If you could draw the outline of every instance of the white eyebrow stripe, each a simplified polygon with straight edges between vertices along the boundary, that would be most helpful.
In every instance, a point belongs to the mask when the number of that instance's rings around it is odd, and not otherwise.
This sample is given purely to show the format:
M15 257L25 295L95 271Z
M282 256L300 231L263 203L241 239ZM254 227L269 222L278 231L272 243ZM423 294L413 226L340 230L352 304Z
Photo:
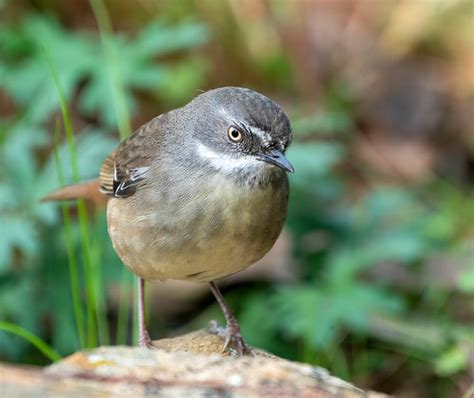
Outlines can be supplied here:
M270 134L268 132L257 127L255 127L249 126L250 129L252 133L259 137L261 142L264 147L270 144L272 141Z
M262 140L268 140L269 136L269 134L265 131L257 127L249 126L250 129L252 133L256 135Z
M198 141L197 146L197 152L201 159L207 161L211 164L214 169L225 171L232 171L243 168L248 167L261 166L261 161L252 156L247 155L245 156L234 157L225 153L219 153L215 151L209 147L205 145Z

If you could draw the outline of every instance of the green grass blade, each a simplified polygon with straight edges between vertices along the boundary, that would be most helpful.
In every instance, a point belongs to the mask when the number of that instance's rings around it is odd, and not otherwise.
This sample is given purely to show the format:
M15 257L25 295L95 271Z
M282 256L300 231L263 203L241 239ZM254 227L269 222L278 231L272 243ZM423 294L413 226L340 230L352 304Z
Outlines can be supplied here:
M61 205L63 217L64 230L69 271L70 283L74 314L76 325L77 334L79 339L80 348L82 349L86 347L85 334L85 328L84 317L81 303L80 292L81 288L80 283L77 263L78 263L74 250L72 234L72 222L68 206L64 204ZM64 175L63 174L58 152L60 136L60 128L59 121L57 119L55 129L55 145L54 154L58 179L61 186L65 185Z
M125 89L120 71L120 65L117 52L113 38L113 34L112 25L105 5L102 0L89 0L90 5L94 13L98 25L107 68L112 92L112 99L116 113L119 131L121 139L127 138L131 131L130 117L126 101Z
M126 89L121 75L119 59L113 35L113 30L110 18L106 7L103 0L89 0L90 5L94 13L99 29L106 64L110 81L113 102L117 117L118 127L121 139L127 138L131 131L130 115L127 107L126 96ZM130 280L135 278L130 278L128 270L124 268L122 276L119 309L119 314L117 324L117 344L124 344L126 343L130 306L127 297L130 290ZM134 334L138 329L137 316L133 316Z
M121 345L125 345L127 341L128 324L129 320L130 308L129 292L132 287L131 283L133 278L128 270L124 267L122 271L120 286L120 294L118 316L117 321L117 325L116 344Z
M106 291L106 287L103 279L101 263L102 251L102 247L103 243L100 239L100 232L96 228L94 242L91 248L92 262L93 266L92 267L93 280L95 284L94 289L95 297L95 301L97 304L96 319L99 336L100 345L110 345L110 334L107 316Z
M24 329L17 325L6 322L0 321L0 330L2 330L16 335L24 339L34 346L40 351L49 359L53 362L61 359L61 357L54 349L41 339L25 329Z
M96 316L97 306L95 301L94 284L92 274L92 269L90 249L90 237L86 207L83 200L78 200L77 204L78 208L79 224L83 258L83 265L85 281L87 302L87 323L86 346L90 348L97 346L97 329ZM69 109L67 103L56 69L45 46L43 46L44 55L50 71L59 97L62 116L66 134L67 145L71 158L71 165L74 179L77 183L80 178L78 166L76 146Z
M86 290L87 304L87 317L88 321L87 334L87 347L91 348L98 345L97 326L97 304L95 300L96 296L95 291L95 286L93 272L93 265L91 260L90 239L87 214L84 201L80 200L78 203L78 210L80 234L81 238L84 271Z

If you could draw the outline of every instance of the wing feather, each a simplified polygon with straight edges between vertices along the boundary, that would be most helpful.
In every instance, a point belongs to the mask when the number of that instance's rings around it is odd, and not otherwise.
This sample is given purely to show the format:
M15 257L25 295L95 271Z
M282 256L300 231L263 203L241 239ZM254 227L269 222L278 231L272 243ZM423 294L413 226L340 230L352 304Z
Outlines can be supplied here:
M101 167L99 175L100 187L100 191L107 194L114 194L114 182L116 178L115 173L115 157L117 150L114 150L106 159L103 163Z
M122 142L117 149L110 154L104 162L100 170L100 188L101 192L114 197L123 198L133 195L140 186L146 182L146 175L153 161L157 157L166 121L165 115L162 115L141 126L136 132Z

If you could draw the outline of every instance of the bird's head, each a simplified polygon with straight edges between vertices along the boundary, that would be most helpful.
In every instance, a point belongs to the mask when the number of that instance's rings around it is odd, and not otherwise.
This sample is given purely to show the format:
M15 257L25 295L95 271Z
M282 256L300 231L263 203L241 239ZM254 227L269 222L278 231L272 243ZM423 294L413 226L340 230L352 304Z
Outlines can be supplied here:
M234 87L224 87L205 92L197 97L184 108L193 122L194 156L208 163L212 168L234 174L247 174L266 172L294 172L293 165L285 158L285 152L291 141L292 134L289 119L281 107L267 97L250 89Z

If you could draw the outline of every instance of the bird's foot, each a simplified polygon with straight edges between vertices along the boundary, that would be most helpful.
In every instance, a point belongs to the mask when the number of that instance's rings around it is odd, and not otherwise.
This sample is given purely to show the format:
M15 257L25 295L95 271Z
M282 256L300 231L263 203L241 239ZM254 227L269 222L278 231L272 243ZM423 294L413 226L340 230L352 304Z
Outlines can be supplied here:
M140 334L138 342L139 347L151 349L153 349L155 348L147 330L145 330L140 333Z
M208 330L211 334L215 334L224 338L224 345L221 353L227 353L232 356L239 357L244 355L255 356L255 352L246 344L242 337L240 333L240 329L238 324L228 324L226 328L220 327L215 320L209 322Z

